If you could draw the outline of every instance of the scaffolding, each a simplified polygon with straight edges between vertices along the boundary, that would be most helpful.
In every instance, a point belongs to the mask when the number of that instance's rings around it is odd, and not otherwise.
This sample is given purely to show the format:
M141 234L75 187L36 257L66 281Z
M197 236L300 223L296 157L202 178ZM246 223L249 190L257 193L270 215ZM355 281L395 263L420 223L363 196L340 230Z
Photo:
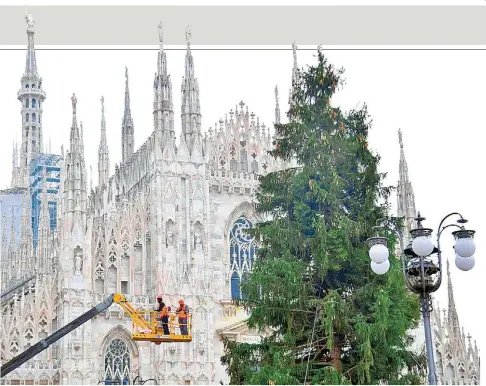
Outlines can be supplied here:
M48 206L50 221L50 230L53 231L57 228L57 201L60 189L61 171L63 164L63 160L60 155L50 154L44 154L40 153L31 162L29 172L30 179L31 209L33 238L34 248L37 248L38 241L39 221L42 201L41 201L43 189L45 187L48 199Z

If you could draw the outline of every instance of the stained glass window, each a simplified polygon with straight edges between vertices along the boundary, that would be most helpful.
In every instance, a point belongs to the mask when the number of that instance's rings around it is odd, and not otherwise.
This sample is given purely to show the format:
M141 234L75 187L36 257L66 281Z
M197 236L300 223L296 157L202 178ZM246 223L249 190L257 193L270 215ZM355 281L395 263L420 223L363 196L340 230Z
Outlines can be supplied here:
M130 371L130 356L127 344L121 339L116 338L111 341L106 352L105 357L105 379L118 382L118 384L122 384L123 380L129 379Z
M229 236L230 256L231 284L231 293L232 299L240 299L245 297L245 295L241 293L240 285L241 281L251 270L256 251L256 244L254 238L246 232L249 229L253 228L253 224L245 217L241 217L234 222Z

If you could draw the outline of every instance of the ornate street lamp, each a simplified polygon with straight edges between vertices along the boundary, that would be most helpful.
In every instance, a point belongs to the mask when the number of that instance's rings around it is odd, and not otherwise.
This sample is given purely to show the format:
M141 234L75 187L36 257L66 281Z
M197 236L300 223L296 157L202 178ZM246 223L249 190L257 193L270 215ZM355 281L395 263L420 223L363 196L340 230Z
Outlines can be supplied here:
M410 291L419 295L424 324L428 370L428 380L430 385L436 385L437 381L430 323L430 313L432 309L432 303L431 294L440 287L442 279L442 263L440 245L440 238L444 230L451 227L459 228L452 233L456 241L454 248L456 253L455 264L461 271L467 271L473 268L475 264L474 254L476 250L474 239L475 231L465 229L464 225L467 221L462 215L456 212L451 213L443 218L438 228L437 241L437 247L435 247L431 239L432 229L422 227L422 223L425 219L419 212L416 219L417 227L409 232L413 240L404 248L403 233L399 226L391 220L381 220L378 226L374 227L377 233L375 237L370 238L366 241L370 247L369 254L371 260L371 269L377 274L381 275L386 273L390 266L387 244L387 238L378 236L378 229L388 228L398 235L400 246L402 269L406 285ZM444 225L445 221L453 216L458 216L457 224Z

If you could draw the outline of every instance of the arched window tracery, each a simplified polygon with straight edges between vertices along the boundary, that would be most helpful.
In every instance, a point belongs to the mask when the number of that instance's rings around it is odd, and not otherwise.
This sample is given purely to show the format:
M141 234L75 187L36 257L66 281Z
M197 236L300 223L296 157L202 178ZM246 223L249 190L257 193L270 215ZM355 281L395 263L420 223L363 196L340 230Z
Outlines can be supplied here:
M123 380L129 379L130 373L130 364L131 366L130 353L128 347L125 341L116 337L110 343L105 354L104 361L105 379L118 382L118 384L122 384Z
M251 271L257 248L254 237L248 234L247 230L252 229L254 225L246 217L242 216L233 223L229 237L230 266L231 274L231 295L232 299L240 299L246 297L241 291L241 281L246 278Z

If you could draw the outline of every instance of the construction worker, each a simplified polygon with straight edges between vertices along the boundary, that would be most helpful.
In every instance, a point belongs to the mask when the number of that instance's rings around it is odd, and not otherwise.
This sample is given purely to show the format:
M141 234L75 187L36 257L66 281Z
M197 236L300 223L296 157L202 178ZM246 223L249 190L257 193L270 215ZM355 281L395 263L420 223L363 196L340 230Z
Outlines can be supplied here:
M161 326L162 326L164 331L164 335L169 335L169 328L168 324L169 320L169 311L167 307L163 301L162 295L158 295L157 298L157 306L156 311L159 312L160 322Z
M179 306L176 311L178 314L178 319L181 335L188 335L188 327L187 323L188 319L189 307L184 303L183 299L179 299Z

